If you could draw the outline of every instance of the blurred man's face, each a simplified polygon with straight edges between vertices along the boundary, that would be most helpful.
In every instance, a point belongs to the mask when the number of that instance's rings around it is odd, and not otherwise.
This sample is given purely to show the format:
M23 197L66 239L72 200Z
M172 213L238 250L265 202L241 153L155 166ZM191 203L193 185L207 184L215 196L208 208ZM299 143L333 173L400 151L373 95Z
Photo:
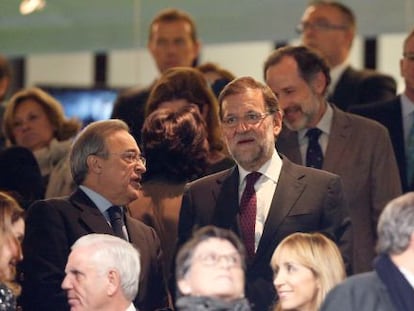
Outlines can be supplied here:
M148 47L155 61L159 71L162 73L170 68L179 66L190 67L198 56L199 52L199 43L192 40L191 35L191 25L185 21L177 20L179 21L167 22L158 22L152 26L152 35L148 43Z
M335 7L324 5L319 5L317 6L311 6L306 9L301 20L302 38L302 43L306 46L314 49L320 52L327 61L329 66L333 67L343 62L348 57L354 35L353 30L348 27L345 19L340 11Z
M404 53L403 57L400 62L400 65L401 75L404 79L406 87L406 93L413 101L414 99L414 37L411 37L407 42L404 47L403 53Z

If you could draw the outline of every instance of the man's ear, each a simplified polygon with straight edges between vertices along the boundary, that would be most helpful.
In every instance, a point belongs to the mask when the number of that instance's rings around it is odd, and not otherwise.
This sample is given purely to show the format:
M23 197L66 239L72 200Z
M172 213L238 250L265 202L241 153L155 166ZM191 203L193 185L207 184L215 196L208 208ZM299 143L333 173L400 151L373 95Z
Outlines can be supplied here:
M282 129L282 124L283 114L281 110L280 109L274 113L273 116L273 128L274 136L277 137Z
M311 82L311 86L317 94L322 95L327 87L327 81L325 76L322 72L318 72L313 78Z
M177 281L177 285L180 291L183 295L191 295L191 287L187 279L186 278L182 278Z
M89 155L87 158L87 164L89 171L93 172L96 174L100 174L102 170L102 158L99 157L95 155Z
M108 282L107 293L108 296L113 296L120 288L121 281L120 278L118 271L114 270L111 270L107 272L107 278Z

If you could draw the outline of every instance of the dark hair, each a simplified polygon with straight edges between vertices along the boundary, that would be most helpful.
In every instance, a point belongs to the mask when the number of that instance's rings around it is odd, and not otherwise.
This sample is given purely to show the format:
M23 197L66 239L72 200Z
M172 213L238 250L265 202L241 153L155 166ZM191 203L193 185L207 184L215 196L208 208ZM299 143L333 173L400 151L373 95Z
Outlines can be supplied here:
M266 107L269 112L275 112L279 110L279 106L278 101L276 97L270 88L266 85L256 80L251 77L240 77L227 84L221 92L218 99L219 103L219 109L221 119L223 117L222 112L222 105L225 98L229 96L245 93L248 89L256 89L262 92L263 99Z
M191 30L190 35L193 42L197 42L197 31L195 23L191 16L187 13L181 10L176 9L172 8L167 9L163 10L156 15L152 21L150 25L149 30L148 41L152 40L152 34L153 26L158 23L167 23L171 22L182 21L187 22L190 26Z
M326 83L324 93L326 92L327 88L331 81L330 72L329 68L326 62L322 56L316 51L307 47L303 46L285 46L275 50L269 55L264 64L264 76L266 79L266 72L270 67L275 65L281 62L283 58L288 57L292 57L296 62L298 67L299 75L309 84L319 72L323 73L326 79Z
M204 111L207 106L208 110L206 120L208 136L207 138L210 146L210 150L223 150L224 146L219 128L218 107L217 99L209 87L202 73L196 69L188 67L175 67L165 71L152 89L146 104L145 111L145 115L147 116L158 108L162 103L167 101L183 99L199 107L200 112Z
M186 242L179 250L176 259L176 279L179 280L185 277L191 266L194 253L197 246L202 242L207 240L211 238L216 238L229 241L236 249L240 255L242 264L242 268L245 269L245 250L244 246L240 240L235 233L229 230L209 225L201 228L195 232L191 239Z
M78 132L81 127L81 121L74 119L68 119L65 117L63 107L59 101L46 92L36 87L32 87L16 92L9 101L4 112L3 125L3 129L6 136L14 146L16 143L13 132L14 124L14 114L19 105L24 101L31 99L40 105L44 111L49 121L55 129L54 137L60 141L66 140L74 136Z
M229 71L225 69L214 63L208 62L205 63L196 67L198 70L205 74L206 73L213 72L217 74L222 78L226 79L229 81L235 79L235 75Z
M154 177L163 179L169 182L183 182L191 180L198 176L204 171L207 166L207 154L208 152L206 144L207 134L205 127L205 123L198 109L195 105L189 105L176 110L168 108L161 108L152 112L145 120L142 131L142 143L143 151L147 159L147 170L143 177L144 181L152 179Z

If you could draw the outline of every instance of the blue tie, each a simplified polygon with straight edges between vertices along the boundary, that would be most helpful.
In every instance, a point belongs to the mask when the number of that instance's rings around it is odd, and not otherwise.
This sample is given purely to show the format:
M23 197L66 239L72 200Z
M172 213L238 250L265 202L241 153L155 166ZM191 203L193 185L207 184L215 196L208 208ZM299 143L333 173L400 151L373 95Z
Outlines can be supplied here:
M127 239L123 231L124 222L123 217L123 210L118 206L112 206L107 210L109 216L111 225L115 235L125 240L127 240Z
M316 128L312 128L307 131L306 135L308 138L308 146L306 156L306 166L315 168L320 169L322 168L323 160L323 155L321 147L319 143L319 136L320 136L322 132L320 129Z

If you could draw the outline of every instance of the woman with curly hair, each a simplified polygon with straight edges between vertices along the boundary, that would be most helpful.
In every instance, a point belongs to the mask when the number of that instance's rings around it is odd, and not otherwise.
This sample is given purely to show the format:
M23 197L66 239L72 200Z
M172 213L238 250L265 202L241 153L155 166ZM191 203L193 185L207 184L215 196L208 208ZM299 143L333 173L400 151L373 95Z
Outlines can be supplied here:
M142 148L147 160L146 168L147 170L143 177L141 193L138 199L129 205L132 216L153 227L159 236L164 256L164 263L165 273L169 272L174 253L177 234L178 220L185 184L203 172L208 163L208 149L207 134L204 121L196 105L185 105L178 108L158 108L146 118L142 131Z

